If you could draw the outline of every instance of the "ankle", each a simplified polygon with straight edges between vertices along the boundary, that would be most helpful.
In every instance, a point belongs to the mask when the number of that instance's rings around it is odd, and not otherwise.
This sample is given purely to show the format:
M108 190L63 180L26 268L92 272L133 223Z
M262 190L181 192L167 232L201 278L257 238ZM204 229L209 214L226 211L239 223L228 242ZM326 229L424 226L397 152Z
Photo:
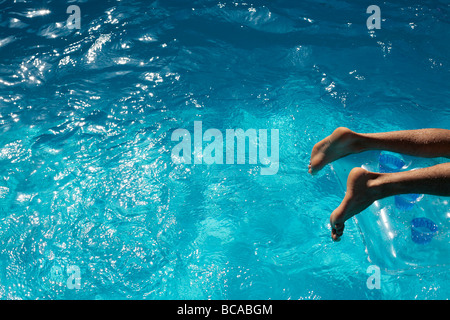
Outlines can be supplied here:
M388 193L387 183L385 178L384 173L370 172L370 176L367 182L367 186L370 194L373 201L379 200L386 197Z
M352 137L351 135L353 153L359 153L370 150L370 138L365 135L365 134L354 132L352 130Z
M404 193L404 191L401 186L401 185L397 183L397 176L402 173L374 173L373 179L367 184L371 189L373 194L376 199L374 200L379 200L391 196Z
M341 127L336 130L342 140L346 141L347 146L351 152L352 153L359 153L366 150L367 143L367 139L364 134L361 134L351 130L345 127Z

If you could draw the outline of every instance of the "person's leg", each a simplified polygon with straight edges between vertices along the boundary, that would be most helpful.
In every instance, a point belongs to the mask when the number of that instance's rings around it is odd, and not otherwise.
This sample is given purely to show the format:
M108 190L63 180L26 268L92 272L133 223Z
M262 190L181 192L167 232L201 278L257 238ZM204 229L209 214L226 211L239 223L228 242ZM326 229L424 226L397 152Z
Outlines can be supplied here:
M384 150L416 156L425 157L450 157L450 130L444 129L426 129L408 130L366 134L362 133L357 133L345 127L339 127L332 134L316 144L313 148L309 167L309 171L312 175L317 172L329 163L350 154L371 150Z
M450 196L450 163L443 163L427 168L395 173L377 173L368 171L362 168L353 168L348 177L346 194L341 204L333 212L330 217L330 222L332 230L332 236L333 240L338 240L342 234L344 229L344 222L365 209L375 201L389 196L412 193L421 194L428 194L442 196Z

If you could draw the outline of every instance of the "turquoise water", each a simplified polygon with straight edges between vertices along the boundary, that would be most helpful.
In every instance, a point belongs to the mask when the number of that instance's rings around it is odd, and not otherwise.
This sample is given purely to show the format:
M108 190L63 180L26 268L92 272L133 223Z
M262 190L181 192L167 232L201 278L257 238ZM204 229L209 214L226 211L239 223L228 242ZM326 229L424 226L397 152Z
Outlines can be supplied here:
M67 28L67 4L56 1L0 1L0 298L10 299L449 299L449 273L439 268L416 268L403 272L381 272L381 289L368 289L366 271L371 264L355 221L348 221L342 242L335 243L330 239L329 216L345 194L328 166L316 178L306 174L312 145L341 125L363 132L434 127L449 128L450 7L447 1L404 1L380 2L381 29L369 31L366 26L368 1L101 1L87 0L79 3L81 14L80 30ZM260 175L260 165L175 164L171 158L173 131L181 127L193 132L195 121L202 121L203 129L279 129L279 169L275 175Z

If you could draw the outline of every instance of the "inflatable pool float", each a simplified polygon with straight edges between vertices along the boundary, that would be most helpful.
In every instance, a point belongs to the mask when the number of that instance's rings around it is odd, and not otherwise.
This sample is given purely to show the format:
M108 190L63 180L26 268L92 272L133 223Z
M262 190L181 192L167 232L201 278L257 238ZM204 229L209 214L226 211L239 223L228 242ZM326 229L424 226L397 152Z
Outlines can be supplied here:
M352 218L356 223L365 246L369 261L383 269L393 271L399 271L418 267L445 266L450 264L450 235L449 231L450 213L450 198L428 195L406 194L386 198L376 201L364 211ZM418 168L431 166L449 160L447 159L429 159L419 158L387 152L372 151L345 157L331 164L332 171L336 176L344 192L348 175L352 168L359 167L375 172L391 172L413 170Z

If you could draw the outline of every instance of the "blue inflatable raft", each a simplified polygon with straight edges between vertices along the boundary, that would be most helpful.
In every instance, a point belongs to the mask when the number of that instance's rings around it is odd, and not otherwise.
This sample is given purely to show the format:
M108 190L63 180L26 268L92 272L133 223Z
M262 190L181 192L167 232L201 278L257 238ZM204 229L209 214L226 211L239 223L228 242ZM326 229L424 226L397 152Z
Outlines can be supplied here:
M408 194L390 197L374 202L371 206L353 218L357 225L366 248L369 261L385 270L398 271L412 268L450 265L450 235L449 231L450 213L450 198L427 195ZM359 166L374 172L391 172L409 170L431 166L441 162L448 161L448 159L426 159L413 157L387 152L365 152L340 159L330 165L345 192L347 177L352 168Z

